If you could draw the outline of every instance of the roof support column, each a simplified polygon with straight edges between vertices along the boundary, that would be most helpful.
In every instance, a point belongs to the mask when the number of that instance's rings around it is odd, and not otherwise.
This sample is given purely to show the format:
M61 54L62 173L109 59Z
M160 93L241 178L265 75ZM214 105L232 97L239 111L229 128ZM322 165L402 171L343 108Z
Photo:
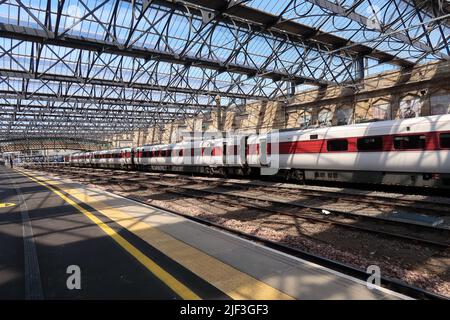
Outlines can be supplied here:
M215 100L217 108L217 131L221 131L223 130L222 113L221 99L220 95L217 95L215 98Z
M363 80L365 77L365 71L366 61L365 57L358 57L355 62L356 70L356 79L359 80Z

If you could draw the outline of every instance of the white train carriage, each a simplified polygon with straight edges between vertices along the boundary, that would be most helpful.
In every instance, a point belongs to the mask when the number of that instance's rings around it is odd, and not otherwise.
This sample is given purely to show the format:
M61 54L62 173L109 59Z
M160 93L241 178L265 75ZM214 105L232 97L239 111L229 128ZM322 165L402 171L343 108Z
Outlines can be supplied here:
M185 141L173 144L153 145L136 148L135 153L135 162L138 168L146 170L179 171L196 172L203 172L204 167L205 165L202 152L202 145L205 141L199 140L195 141Z
M246 136L240 135L224 138L200 140L186 140L182 142L173 144L143 146L135 149L135 162L137 169L148 170L173 171L180 172L215 173L222 174L229 172L244 174L242 168L246 166L245 145Z
M207 172L216 173L222 173L225 161L224 156L224 139L207 139L202 141L201 141L199 145L200 149L200 160L197 165L203 166Z
M193 158L191 154L191 150L194 144L189 142L180 142L182 143L158 145L150 145L136 148L135 151L134 163L138 169L147 170L179 171L183 171L186 166L194 166Z
M194 144L187 142L182 142L171 145L171 152L170 161L171 165L178 168L182 168L185 166L192 166L193 164L193 158L191 153L192 145Z
M77 152L79 153L75 153L71 155L70 156L70 163L74 166L80 167L84 166L85 162L85 154L82 152Z
M134 167L134 148L128 147L129 148L124 148L120 149L120 159L119 164L121 168L128 169L133 169Z
M230 169L237 168L241 169L247 166L247 160L246 149L247 141L250 135L242 134L232 135L228 136L223 140L225 151L225 158L224 165Z
M132 168L134 163L133 156L133 148L123 148L121 149L107 150L99 151L92 153L92 166L100 168L110 168L121 169Z
M94 161L93 156L94 158L94 153L92 152L88 152L84 153L84 165L91 167L92 166Z
M101 151L93 153L78 153L71 156L71 163L76 166L91 165L107 168L136 168L140 170L154 170L184 172L232 174L277 174L294 179L340 181L421 186L450 187L450 115L435 116L304 130L292 129L258 135L247 135L243 134L214 139L193 139L174 144L166 144Z
M209 167L209 172L223 174L247 174L247 169L246 146L248 135L241 134L237 135L230 135L224 138L206 140L201 143L202 151L202 156L201 160L203 166Z
M149 145L141 147L136 148L134 152L135 157L134 162L137 167L145 170L154 169L158 167L170 166L170 162L169 155L170 157L169 145Z
M89 166L94 167L100 167L100 153L103 151L95 151L93 153L92 151L92 156L91 165Z
M110 151L111 150L101 150L103 151L98 151L94 153L94 156L93 165L98 168L106 168L109 166L108 159Z
M388 121L306 130L292 130L278 133L274 132L249 138L247 159L249 166L257 168L272 167L277 167L281 170L288 170L290 174L308 180L348 181L370 183L398 184L416 186L433 186L443 184L449 184L450 164L450 115L435 116Z

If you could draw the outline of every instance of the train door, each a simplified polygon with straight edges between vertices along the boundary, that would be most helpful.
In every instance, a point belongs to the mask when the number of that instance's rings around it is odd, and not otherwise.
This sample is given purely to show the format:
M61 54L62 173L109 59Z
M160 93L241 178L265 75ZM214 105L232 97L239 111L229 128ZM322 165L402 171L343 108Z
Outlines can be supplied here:
M259 161L261 166L269 166L270 162L268 152L268 146L267 139L265 138L260 138L259 141Z
M135 167L135 158L134 160L135 154L135 148L131 148L130 154L130 158L131 168L133 171Z
M248 164L247 159L248 137L249 138L248 136L245 136L241 138L240 145L240 152L239 157L240 155L240 161L242 166L246 166Z
M222 144L222 165L224 165L224 167L227 163L227 144L228 143L224 142Z

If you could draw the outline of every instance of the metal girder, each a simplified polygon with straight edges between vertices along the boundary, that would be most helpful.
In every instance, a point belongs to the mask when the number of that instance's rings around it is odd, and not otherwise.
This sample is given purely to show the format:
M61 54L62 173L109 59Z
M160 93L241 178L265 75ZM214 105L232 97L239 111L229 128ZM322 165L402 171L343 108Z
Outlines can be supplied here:
M51 93L37 92L25 92L21 90L14 91L4 90L0 90L0 99L15 99L39 101L60 102L87 103L94 103L99 105L115 105L133 107L139 107L143 110L153 110L159 106L164 106L167 108L184 108L187 110L195 110L200 108L205 110L209 110L213 107L208 104L198 104L186 105L182 103L170 102L157 102L147 101L144 99L137 99L117 97L112 98L99 96L77 95ZM100 107L98 110L101 111Z
M90 150L89 151L106 149L112 145L109 142L98 140L75 138L66 136L64 137L53 137L50 139L47 137L34 137L10 139L4 139L0 140L0 152L11 152L35 150L54 149Z
M106 79L89 78L71 75L61 75L49 73L37 74L19 70L12 70L0 69L0 77L6 77L24 79L32 79L46 81L69 83L77 84L81 86L96 86L113 87L123 89L135 89L141 92L159 92L164 91L175 92L180 94L206 96L213 96L220 95L223 97L242 99L267 100L268 96L260 93L248 94L237 92L228 92L215 89L209 90L202 90L186 87L180 87L154 84L146 82L143 83L118 81Z
M127 48L120 44L116 44L112 42L68 35L60 37L51 32L45 32L37 29L5 24L0 24L0 37L48 44L58 46L105 53L124 56L139 58L146 60L154 60L215 70L221 72L229 72L248 75L252 77L256 75L276 81L290 81L298 83L305 83L319 85L331 84L331 81L316 79L314 77L302 76L279 70L259 70L257 67L232 63L226 63L188 55L182 56L175 53L170 53L153 49L134 46Z
M448 55L440 52L435 52L435 49L431 43L426 43L419 40L425 35L417 36L411 36L407 30L403 33L399 32L391 26L396 22L382 21L377 17L375 12L371 19L357 12L358 3L353 5L350 10L342 6L344 3L340 5L330 1L331 0L306 0L309 2L320 7L325 11L331 13L330 18L334 15L347 18L358 23L360 25L367 30L373 30L390 35L386 37L391 37L424 52L432 53L441 59L446 60L450 58ZM406 12L400 12L398 5L395 8L400 19ZM385 5L390 5L387 1ZM390 3L395 5L395 1ZM361 0L358 4L362 4ZM374 6L371 10L375 10ZM382 38L383 34L381 34Z
M136 117L131 117L125 114L123 115L113 114L105 115L91 114L68 113L64 112L44 113L37 113L30 111L8 111L6 112L1 112L0 115L4 117L3 121L4 120L11 120L11 116L16 120L21 120L36 121L45 122L55 120L64 120L68 122L74 121L76 123L78 119L91 122L95 125L99 123L106 123L111 124L111 121L115 121L119 123L122 121L123 123L136 124L149 124L152 122ZM170 117L166 117L166 119L171 119Z
M55 108L52 104L48 103L46 105L33 103L27 104L19 104L1 103L0 101L0 115L6 115L12 112L28 112L35 116L40 116L43 114L75 115L91 115L97 117L110 116L128 118L144 119L150 115L159 115L180 116L186 114L182 112L175 112L167 111L163 112L150 110L146 111L140 110L129 110L121 108L111 109L103 109L104 113L99 113L98 107L92 108L88 106L83 106L83 104L76 104L72 107L62 105Z
M341 37L322 31L317 28L302 24L297 22L292 19L284 19L284 17L259 10L245 5L248 0L237 1L233 0L182 0L181 3L195 5L217 12L218 17L226 16L239 18L252 23L263 28L272 34L279 32L280 37L288 34L291 39L304 43L317 43L327 45L330 51L334 51L344 47L346 51L356 54L369 57L384 62L389 62L404 67L411 67L414 63L391 54L378 50L366 45L357 43ZM171 0L157 0L156 2L165 5L172 6Z
M130 132L130 127L126 126L109 126L102 124L97 124L94 126L86 125L86 122L75 124L65 124L59 123L34 125L27 122L22 123L18 122L10 129L5 128L0 125L0 137L10 138L11 137L31 137L37 135L41 136L46 135L50 137L65 136L83 137L94 138L94 137L103 138L107 135ZM132 128L136 130L139 128Z
M173 62L224 71L228 70L254 76L268 77L277 81L282 80L304 83L326 84L339 82L338 76L342 76L346 80L351 79L351 66L354 56L342 52L336 53L331 52L337 43L327 46L317 41L310 41L304 38L299 41L293 41L290 33L267 30L248 21L228 17L219 21L212 19L206 22L200 11L181 2L153 1L146 5L139 1L130 1L128 12L133 18L121 24L117 20L117 11L119 6L111 7L110 21L99 19L96 12L111 3L123 3L127 1L104 1L94 8L88 8L83 1L78 1L86 13L82 18L97 24L104 36L95 38L84 35L78 36L75 27L80 25L79 21L71 26L63 28L57 22L53 27L44 28L38 24L39 28L31 28L22 25L4 24L0 30L0 36L22 39L61 46L67 46L122 55ZM170 34L170 22L182 19L186 26L183 38ZM308 64L314 68L329 63L330 58L336 60L334 67L327 70L322 74L308 71ZM284 53L297 50L291 64L287 67L283 57ZM265 41L263 51L251 50L250 43ZM48 17L58 22L63 13L64 1L62 7ZM120 39L116 34L118 27L127 34ZM297 69L297 64L306 65L304 73ZM146 45L146 40L153 36L151 46ZM219 36L223 37L222 42L217 41ZM390 60L390 55L381 57ZM43 12L45 8L34 8ZM157 11L157 15L151 14ZM346 41L340 39L341 43Z
M450 1L446 0L404 0L412 3L412 4L425 11L429 14L435 17L441 15L449 14L450 12ZM448 18L445 20L447 24L450 22L450 18Z
M0 121L0 135L37 134L46 130L61 130L76 135L97 134L129 130L211 112L216 107L215 96L220 95L221 106L242 105L253 99L287 99L297 84L329 85L336 84L358 88L358 80L365 75L365 57L407 68L430 56L440 59L449 59L448 28L433 20L420 5L406 7L402 4L419 1L411 0L341 0L281 0L267 3L247 0L88 0L56 1L0 0L0 10L5 9L0 28L0 106L7 121ZM371 6L377 1L385 12L381 20L377 17L377 28L373 28L370 13L365 16L362 9L367 3ZM385 15L391 9L394 17Z

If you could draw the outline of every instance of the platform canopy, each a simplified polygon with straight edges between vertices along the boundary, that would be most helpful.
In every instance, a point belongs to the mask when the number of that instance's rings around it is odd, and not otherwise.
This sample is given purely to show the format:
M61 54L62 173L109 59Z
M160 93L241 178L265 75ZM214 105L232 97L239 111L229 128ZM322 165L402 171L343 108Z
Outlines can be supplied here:
M353 86L365 75L381 71L412 67L416 64L434 60L449 60L450 6L443 0L161 0L0 0L0 138L46 137L63 136L92 138L146 127L209 112L216 107L216 97L220 96L221 106L242 105L250 101L284 98L294 93L296 87L308 85L315 86L339 85Z
M59 150L64 149L90 151L111 148L111 144L104 141L95 140L83 138L57 137L25 137L27 138L5 139L0 139L0 153L11 152L24 152L28 153L33 150Z

